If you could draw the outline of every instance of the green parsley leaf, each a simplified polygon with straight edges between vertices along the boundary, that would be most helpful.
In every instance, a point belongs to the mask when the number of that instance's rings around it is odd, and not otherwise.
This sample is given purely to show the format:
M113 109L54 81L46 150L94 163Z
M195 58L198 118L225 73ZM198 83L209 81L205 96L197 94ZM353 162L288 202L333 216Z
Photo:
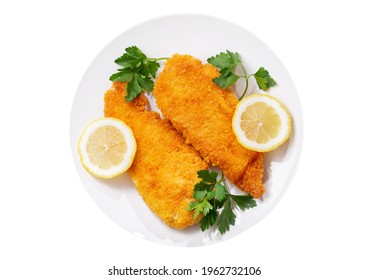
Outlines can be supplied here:
M210 172L207 170L201 170L197 172L198 178L202 179L202 181L206 183L211 183L215 185L218 174L217 172Z
M193 198L196 200L190 202L186 209L189 210L194 211L194 218L197 218L201 213L200 228L204 231L217 223L219 232L222 234L229 230L230 226L235 224L235 220L236 216L233 211L232 206L234 201L236 206L240 208L242 211L256 206L255 200L249 195L234 195L230 194L225 183L223 172L220 179L218 180L218 172L211 172L208 170L201 170L197 173L201 181L194 186ZM218 210L221 210L221 214L218 216Z
M212 201L213 201L214 197L215 199L216 194L214 189L210 190L212 191L208 191L207 196L206 195L207 200Z
M194 191L199 191L206 190L209 185L205 183L203 182L205 181L201 181L194 186Z
M225 68L228 73L224 75L222 75L213 79L213 82L223 89L225 89L230 86L234 84L240 77L241 76L236 75L231 72L229 72L229 68ZM222 72L221 70L220 73Z
M236 53L231 52L228 50L227 49L227 53L229 57L230 57L233 62L234 65L240 64L242 63L240 55L236 52Z
M203 204L203 210L201 211L205 217L209 212L209 211L213 209L213 207L208 201L204 201Z
M241 77L233 73L234 70L238 64L241 64L241 59L239 54L231 52L227 50L227 53L221 53L215 56L209 58L207 61L214 66L219 69L220 76L213 79L213 82L220 87L225 89L233 84Z
M226 197L228 193L228 192L225 186L218 183L216 183L215 186L215 196L218 201L223 201Z
M151 76L155 78L156 77L156 73L160 66L160 64L158 62L154 61L148 61L147 64L148 69Z
M217 219L218 213L216 210L212 209L208 214L201 219L200 223L200 227L202 231L204 231L208 229L215 224Z
M139 83L137 77L137 75L133 75L133 76L132 80L127 83L127 94L125 98L127 101L131 101L140 95L142 91L142 88Z
M195 213L194 218L197 218L200 213L202 213L205 217L213 207L207 200L203 200L202 202L195 206L197 207L193 208L195 209Z
M218 225L218 229L221 234L223 234L227 231L229 231L230 225L235 225L235 220L236 216L233 211L231 205L231 204L229 199L224 205L223 209L219 217Z
M202 200L204 201L194 201L190 202L188 206L185 208L188 210L193 210L195 211L194 216L194 218L197 218L200 213L202 213L204 217L205 216L209 213L209 211L213 209L213 206L206 200Z
M236 52L231 52L228 50L225 52L221 52L221 53L207 59L207 61L214 66L219 69L219 77L214 78L213 82L221 88L225 89L237 82L239 78L245 78L245 88L240 98L240 101L244 97L247 91L249 83L249 77L254 76L258 85L260 89L264 90L264 91L277 84L266 69L262 67L254 74L248 75L245 68L242 63L240 55ZM235 74L236 66L240 66L243 71L243 75L239 75Z
M127 82L133 79L133 75L130 70L130 69L125 68L127 69L118 69L118 72L110 76L110 80L114 82Z
M134 67L142 62L145 58L146 57L136 58L138 57L133 57L126 53L121 56L122 57L117 58L114 62L119 65L123 67L128 68Z
M153 90L154 82L148 77L142 77L141 75L137 75L137 79L142 89L143 89L147 91L151 91Z
M109 79L114 82L127 82L127 94L125 98L128 102L139 96L143 91L152 91L154 86L154 81L152 80L156 77L156 73L160 66L160 64L156 61L168 58L149 58L136 46L132 46L125 49L125 53L114 61L116 63L124 68L118 69L117 73L112 74Z
M241 210L249 209L257 206L256 202L252 196L250 195L230 195L230 196L232 199L237 205Z
M145 59L147 58L145 54L136 46L132 46L130 47L129 47L125 49L127 54L132 57L137 58L141 58Z
M208 193L206 190L197 190L199 191L194 191L193 198L196 198L194 199L198 200L202 201Z
M200 202L198 201L191 201L187 207L186 206L186 210L194 210Z
M240 55L237 53L233 53L227 50L227 53L221 52L221 53L207 59L207 62L219 69L229 68L233 68L239 64L240 63L241 63Z
M265 91L270 88L276 85L276 83L273 78L269 75L269 73L265 68L261 67L260 67L258 71L254 74L252 75L254 76L259 87L261 89Z

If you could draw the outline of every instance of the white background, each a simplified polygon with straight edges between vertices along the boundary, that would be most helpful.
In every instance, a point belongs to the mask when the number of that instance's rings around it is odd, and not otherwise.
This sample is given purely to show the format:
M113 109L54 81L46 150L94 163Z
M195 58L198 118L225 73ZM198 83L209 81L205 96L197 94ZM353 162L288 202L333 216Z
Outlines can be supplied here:
M369 23L365 1L191 1L107 1L2 1L0 5L0 95L1 146L0 163L0 279L113 279L106 274L108 269L115 266L187 268L199 269L203 266L260 266L263 275L246 279L368 279L369 224L368 143L368 82L369 48L367 27ZM69 130L70 111L77 86L89 64L104 46L128 28L154 17L177 13L197 13L217 16L241 25L265 42L280 58L290 73L299 93L304 115L304 147L297 172L288 191L279 204L267 217L252 228L232 239L215 245L193 248L170 247L139 239L118 226L102 213L87 194L76 172L70 151ZM186 279L201 279L199 274ZM164 277L161 279L185 279Z

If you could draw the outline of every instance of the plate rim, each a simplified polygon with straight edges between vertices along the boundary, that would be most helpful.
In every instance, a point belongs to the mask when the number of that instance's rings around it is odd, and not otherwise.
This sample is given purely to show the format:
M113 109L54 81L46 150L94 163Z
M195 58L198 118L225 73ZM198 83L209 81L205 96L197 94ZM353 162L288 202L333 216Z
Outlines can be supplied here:
M266 47L277 60L280 65L282 66L290 81L296 95L297 102L299 106L298 111L300 112L299 121L299 134L298 151L295 157L294 163L294 168L290 170L289 178L283 189L283 191L278 194L278 198L273 202L273 206L264 213L260 219L259 219L249 227L234 235L228 238L222 238L221 241L227 240L241 234L257 224L267 216L279 203L289 188L295 176L300 162L303 149L304 128L303 113L301 103L295 83L294 83L290 74L282 62L273 50L263 41L243 26L230 21L226 19L210 15L194 13L178 13L174 14L169 14L151 18L139 22L122 31L120 34L108 42L97 54L93 59L85 70L81 78L74 96L70 114L69 126L70 142L73 160L77 168L76 169L82 184L85 188L100 210L112 220L117 223L114 219L107 214L96 202L88 191L83 178L82 177L77 166L79 163L75 157L75 150L76 144L73 140L72 133L73 117L73 113L78 92L79 92L83 81L87 78L89 69L93 66L96 61L113 43L117 41L127 33L135 29L136 28L154 21L161 21L179 17L186 18L195 18L219 21L223 23L243 30L252 36ZM162 242L145 237L142 237L146 240L161 244L182 246L181 244ZM197 245L194 246L201 246L215 244L219 241L203 244ZM120 227L124 227L122 225L118 224ZM128 231L125 227L124 230Z

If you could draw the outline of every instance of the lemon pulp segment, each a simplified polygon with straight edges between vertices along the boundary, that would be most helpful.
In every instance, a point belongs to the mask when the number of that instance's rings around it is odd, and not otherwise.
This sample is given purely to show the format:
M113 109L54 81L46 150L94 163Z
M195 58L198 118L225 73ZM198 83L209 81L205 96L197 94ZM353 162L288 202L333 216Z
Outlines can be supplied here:
M106 127L101 127L95 130L89 137L86 147L87 152L89 156L90 160L94 165L98 165L102 169L108 169L119 164L123 160L127 147L124 136L119 129L113 126L104 126Z
M244 132L247 138L258 143L266 143L277 136L281 126L281 119L274 108L262 102L258 102L253 105L249 106L241 115L241 128Z

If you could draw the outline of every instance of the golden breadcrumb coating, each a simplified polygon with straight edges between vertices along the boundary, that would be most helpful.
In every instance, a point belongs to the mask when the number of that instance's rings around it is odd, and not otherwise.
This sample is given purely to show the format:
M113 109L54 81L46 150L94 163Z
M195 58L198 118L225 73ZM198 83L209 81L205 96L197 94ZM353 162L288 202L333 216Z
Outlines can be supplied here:
M106 117L114 117L126 122L133 132L137 143L137 152L133 163L131 167L128 171L139 193L152 211L171 227L181 229L192 225L198 223L199 219L195 220L193 212L185 209L192 199L194 185L198 182L197 171L208 168L208 164L204 162L194 148L186 144L182 136L173 128L168 120L161 119L158 113L146 111L147 99L142 95L129 103L123 98L126 94L126 84L116 82L105 94L105 103L104 112Z
M224 90L213 83L212 79L220 75L218 70L210 64L203 65L201 61L189 55L180 55L176 54L166 62L164 69L156 81L154 92L157 104L164 116L169 119L174 127L181 132L187 143L191 144L206 161L220 168L228 179L239 188L249 193L255 198L261 197L265 190L262 182L263 172L263 154L245 149L237 140L232 128L232 118L238 101L230 89Z

